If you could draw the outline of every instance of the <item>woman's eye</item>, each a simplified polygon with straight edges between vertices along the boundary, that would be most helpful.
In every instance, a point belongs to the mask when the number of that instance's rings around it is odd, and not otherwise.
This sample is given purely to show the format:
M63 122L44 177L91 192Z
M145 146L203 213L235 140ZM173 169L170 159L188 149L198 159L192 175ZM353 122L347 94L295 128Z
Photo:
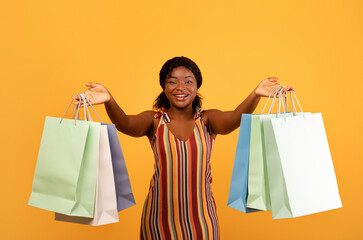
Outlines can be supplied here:
M191 84L193 82L191 81L190 80L185 83L187 84Z

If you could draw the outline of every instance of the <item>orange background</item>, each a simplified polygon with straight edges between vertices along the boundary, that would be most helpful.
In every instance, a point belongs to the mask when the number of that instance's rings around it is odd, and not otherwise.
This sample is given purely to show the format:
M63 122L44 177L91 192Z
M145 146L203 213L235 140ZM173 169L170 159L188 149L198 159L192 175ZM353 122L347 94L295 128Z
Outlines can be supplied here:
M226 206L238 134L238 130L226 136L218 136L212 157L213 191L216 200L222 239L362 239L362 160L362 116L361 98L363 54L362 47L363 1L171 1L67 1L13 0L0 2L0 40L1 158L0 239L138 239L142 207L153 171L153 156L147 138L133 138L119 133L137 205L119 213L120 223L94 227L53 221L52 212L26 206L30 193L45 116L61 117L69 103L71 95L85 91L84 83L90 81L102 83L106 86L126 113L133 114L149 109L161 89L158 83L158 73L163 63L170 58L183 55L195 60L202 71L204 82L200 90L204 98L204 107L232 111L265 77L278 76L281 84L293 84L304 111L322 112L344 208L293 219L273 220L270 212L261 212L247 215ZM105 122L109 122L104 106L96 106L97 110ZM264 103L264 98L255 112L260 112Z

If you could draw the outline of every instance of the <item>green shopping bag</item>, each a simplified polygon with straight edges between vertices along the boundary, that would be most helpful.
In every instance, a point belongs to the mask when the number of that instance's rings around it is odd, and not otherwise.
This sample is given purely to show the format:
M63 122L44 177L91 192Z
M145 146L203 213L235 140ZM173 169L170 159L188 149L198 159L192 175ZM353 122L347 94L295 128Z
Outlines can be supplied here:
M291 210L286 189L285 185L286 185L283 174L282 169L279 152L277 146L272 126L271 118L266 118L263 122L264 132L265 152L265 156L267 164L268 172L270 173L269 178L270 194L271 200L271 206L272 214L274 219L278 218L287 217L292 217Z
M263 156L264 150L262 135L261 122L260 115L252 115L251 120L250 150L249 161L248 184L248 190L247 207L255 209L264 210L271 210L269 192L267 172L266 164Z
M278 85L271 93L261 113L261 114L257 114L251 116L250 148L249 155L248 183L248 188L247 207L255 209L264 210L271 210L267 170L264 154L263 129L262 120L267 116L273 117L276 114L271 114L278 92L284 87ZM267 106L269 100L272 95L274 91L275 93L270 107L269 114L262 114ZM279 107L280 105L280 99L279 97Z
M97 178L99 150L100 123L76 120L74 119L63 119L64 115L62 118L46 117L33 182L32 192L29 200L28 205L68 215L77 216L90 217L94 216L95 195ZM76 114L77 119L79 108L79 104Z
M285 109L287 109L287 100L285 97L285 103L283 106L283 101L280 95L278 100L278 112L280 112L280 108L285 105L284 113L275 114L271 114L277 95L283 90L284 86L278 86L273 90L277 90L274 95L268 114L262 114L267 105L268 101L271 97L272 93L270 95L261 113L261 114L252 115L251 120L250 146L249 159L248 186L248 190L247 207L255 209L264 210L271 210L270 190L269 189L268 172L266 158L266 146L264 136L264 123L269 119L277 117L277 115L282 116L292 116L292 113L286 113Z

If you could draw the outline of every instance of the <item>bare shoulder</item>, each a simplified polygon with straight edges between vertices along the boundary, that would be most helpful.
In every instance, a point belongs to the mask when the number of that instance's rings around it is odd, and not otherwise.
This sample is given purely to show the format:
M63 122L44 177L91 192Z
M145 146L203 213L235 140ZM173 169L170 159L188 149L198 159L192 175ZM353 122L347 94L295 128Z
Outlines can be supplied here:
M205 114L211 116L209 115L214 115L214 114L222 112L221 110L215 109L206 109L208 110L204 110L203 114L204 112Z
M141 113L139 113L145 116L143 117L150 119L151 122L152 120L152 127L150 129L148 136L149 140L151 141L156 131L157 127L159 123L160 117L156 117L157 111L148 110Z
M210 123L210 119L214 116L219 113L221 113L221 111L217 109L207 109L209 110L204 110L201 116L202 120L204 124L207 128L208 131L214 139L216 136L216 135L213 131Z
M139 124L144 124L151 125L153 121L154 117L154 116L156 112L149 110L140 113L136 115L129 115L130 119L133 121L138 123Z
M155 126L155 122L157 122L157 118L156 120L155 115L157 113L156 111L149 110L142 112L138 115L146 121L150 122L150 125L152 122L153 127Z
M204 122L204 123L208 123L209 122L208 120L217 114L222 112L221 110L215 109L207 109L209 110L204 110L202 114L202 118Z

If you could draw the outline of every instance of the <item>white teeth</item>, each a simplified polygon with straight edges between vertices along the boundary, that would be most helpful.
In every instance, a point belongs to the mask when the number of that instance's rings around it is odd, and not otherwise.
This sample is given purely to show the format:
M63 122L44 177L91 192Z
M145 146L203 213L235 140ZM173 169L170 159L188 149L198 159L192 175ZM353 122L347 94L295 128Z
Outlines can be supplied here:
M174 95L177 97L186 97L188 95Z

